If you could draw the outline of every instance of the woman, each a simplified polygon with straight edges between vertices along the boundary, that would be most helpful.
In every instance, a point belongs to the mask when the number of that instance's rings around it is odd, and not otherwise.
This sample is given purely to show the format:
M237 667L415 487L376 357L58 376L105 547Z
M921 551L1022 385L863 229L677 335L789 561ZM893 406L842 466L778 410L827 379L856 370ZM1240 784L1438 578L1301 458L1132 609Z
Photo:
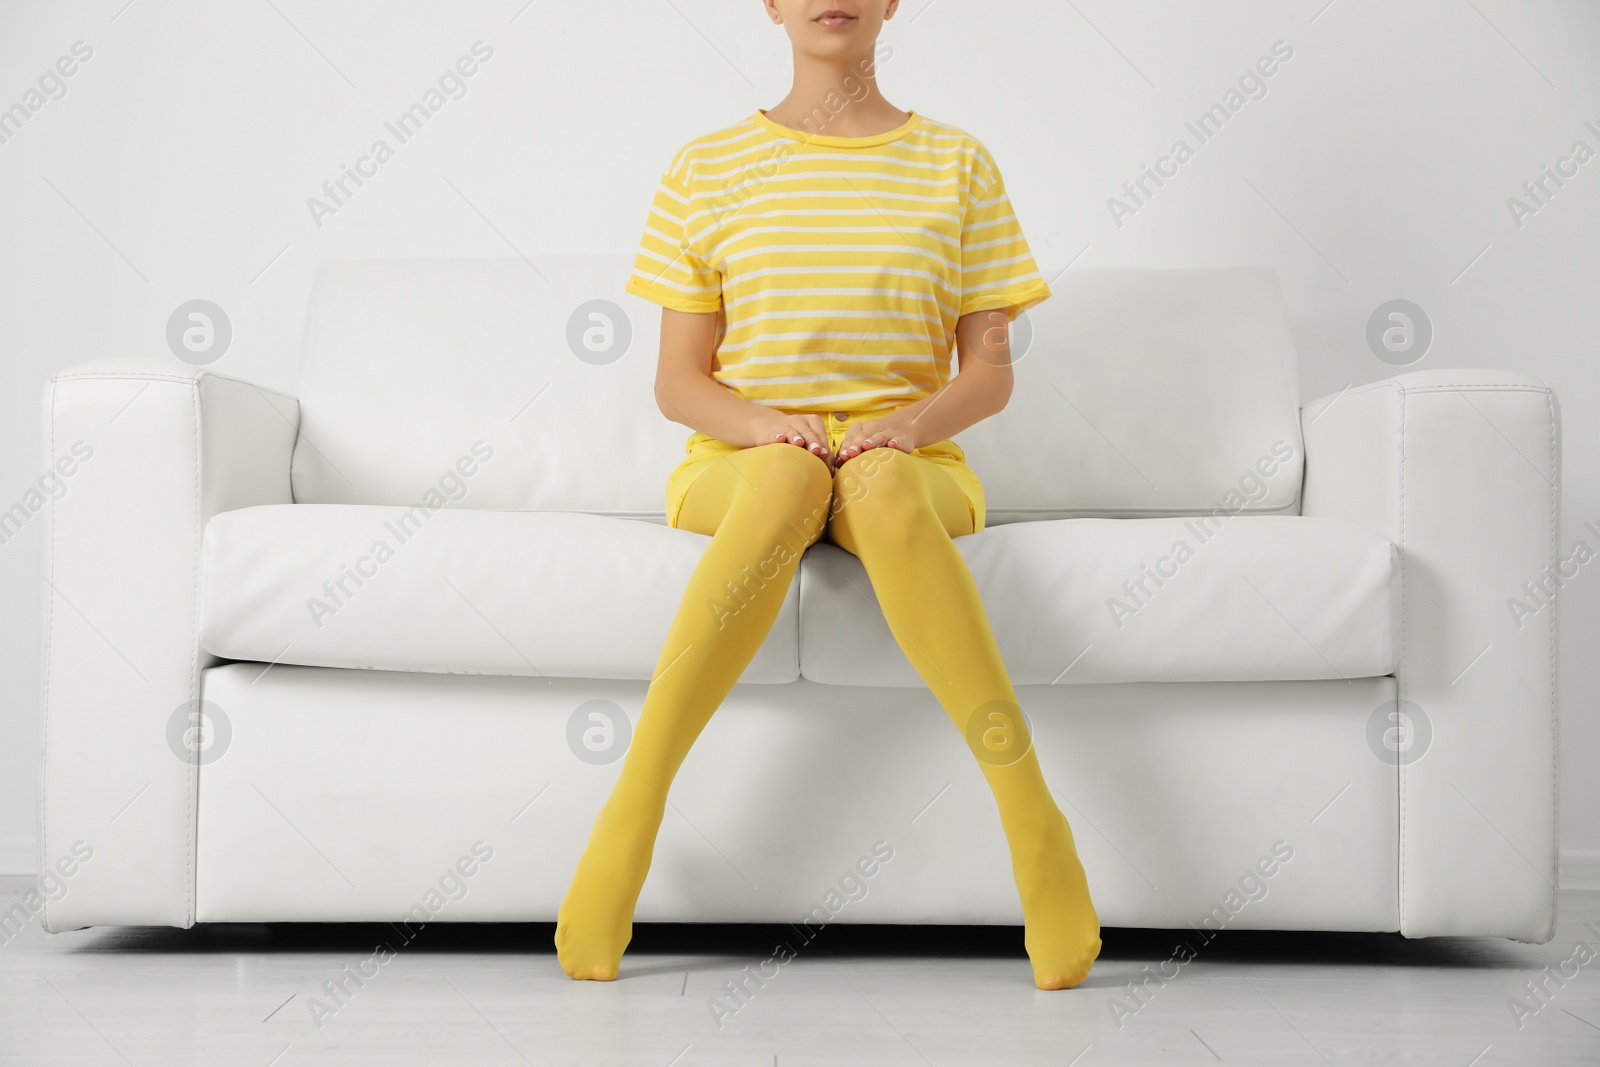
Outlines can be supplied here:
M627 290L664 306L656 397L664 415L695 430L666 486L667 524L711 536L670 629L617 783L596 821L558 916L555 940L562 969L572 978L610 980L617 975L673 778L692 744L766 638L806 547L823 536L861 559L898 644L973 749L1000 809L1026 924L1025 942L1039 989L1069 988L1083 981L1100 949L1099 926L1069 825L1050 795L974 582L952 540L984 528L983 488L951 435L1003 409L1012 388L1007 322L1049 295L1009 204L999 170L984 145L960 129L892 106L878 92L872 63L878 32L899 0L763 0L769 17L786 28L794 49L794 86L783 102L687 143L662 175Z

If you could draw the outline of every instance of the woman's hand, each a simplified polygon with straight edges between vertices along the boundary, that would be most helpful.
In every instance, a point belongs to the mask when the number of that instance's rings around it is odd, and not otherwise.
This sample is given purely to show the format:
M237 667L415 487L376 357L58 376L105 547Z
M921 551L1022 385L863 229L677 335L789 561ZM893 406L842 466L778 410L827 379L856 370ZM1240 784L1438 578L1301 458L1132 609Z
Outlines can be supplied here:
M912 430L892 416L883 419L865 420L852 424L847 430L842 440L837 459L837 466L869 449L877 447L888 447L911 453L917 445Z
M806 449L820 458L832 468L826 429L820 416L813 414L789 415L772 409L764 409L752 418L748 429L747 440L751 446L784 441Z

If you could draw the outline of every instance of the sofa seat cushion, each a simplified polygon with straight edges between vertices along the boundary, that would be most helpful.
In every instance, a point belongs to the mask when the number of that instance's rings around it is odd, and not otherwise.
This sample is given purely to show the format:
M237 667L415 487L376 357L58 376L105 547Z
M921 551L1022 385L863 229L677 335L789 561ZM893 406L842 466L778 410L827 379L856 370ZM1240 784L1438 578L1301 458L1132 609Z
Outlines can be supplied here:
M642 520L572 512L514 511L331 504L260 505L217 514L206 525L202 556L201 647L219 657L272 663L445 673L614 679L650 679L681 596L710 537ZM779 684L797 679L797 582L741 681Z
M1220 515L1134 519L1074 518L1009 523L955 540L976 582L1013 684L1328 679L1384 676L1397 667L1398 553L1390 540L1343 520L1285 515ZM800 668L803 677L831 685L923 686L892 636L860 560L826 541L810 549L801 567Z

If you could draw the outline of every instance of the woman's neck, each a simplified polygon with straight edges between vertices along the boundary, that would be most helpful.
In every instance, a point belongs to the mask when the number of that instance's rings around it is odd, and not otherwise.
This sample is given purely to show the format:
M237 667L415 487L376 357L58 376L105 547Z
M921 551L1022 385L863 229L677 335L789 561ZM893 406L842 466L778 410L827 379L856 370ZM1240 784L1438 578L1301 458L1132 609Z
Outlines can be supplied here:
M795 78L790 94L765 112L774 121L809 134L845 137L867 137L893 130L908 121L910 114L889 103L878 91L871 53L844 63L822 61L798 52L795 57Z

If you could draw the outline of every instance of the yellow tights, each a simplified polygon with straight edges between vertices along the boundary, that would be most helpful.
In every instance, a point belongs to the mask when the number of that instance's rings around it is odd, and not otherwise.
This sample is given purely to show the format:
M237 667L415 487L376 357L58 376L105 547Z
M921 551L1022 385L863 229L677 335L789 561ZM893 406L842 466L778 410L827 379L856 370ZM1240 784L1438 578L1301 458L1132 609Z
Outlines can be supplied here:
M860 558L900 647L977 756L999 809L1026 924L1025 944L1039 989L1069 988L1083 982L1100 950L1099 926L1068 822L1050 795L974 581L952 538L972 533L970 507L954 479L925 458L885 447L870 449L833 470L801 446L779 442L734 451L696 477L685 498L677 526L712 536L689 581L656 667L618 781L598 816L558 915L555 943L562 968L572 978L613 980L631 935L633 912L649 868L670 784L696 738L739 678L770 631L805 548L823 536Z

